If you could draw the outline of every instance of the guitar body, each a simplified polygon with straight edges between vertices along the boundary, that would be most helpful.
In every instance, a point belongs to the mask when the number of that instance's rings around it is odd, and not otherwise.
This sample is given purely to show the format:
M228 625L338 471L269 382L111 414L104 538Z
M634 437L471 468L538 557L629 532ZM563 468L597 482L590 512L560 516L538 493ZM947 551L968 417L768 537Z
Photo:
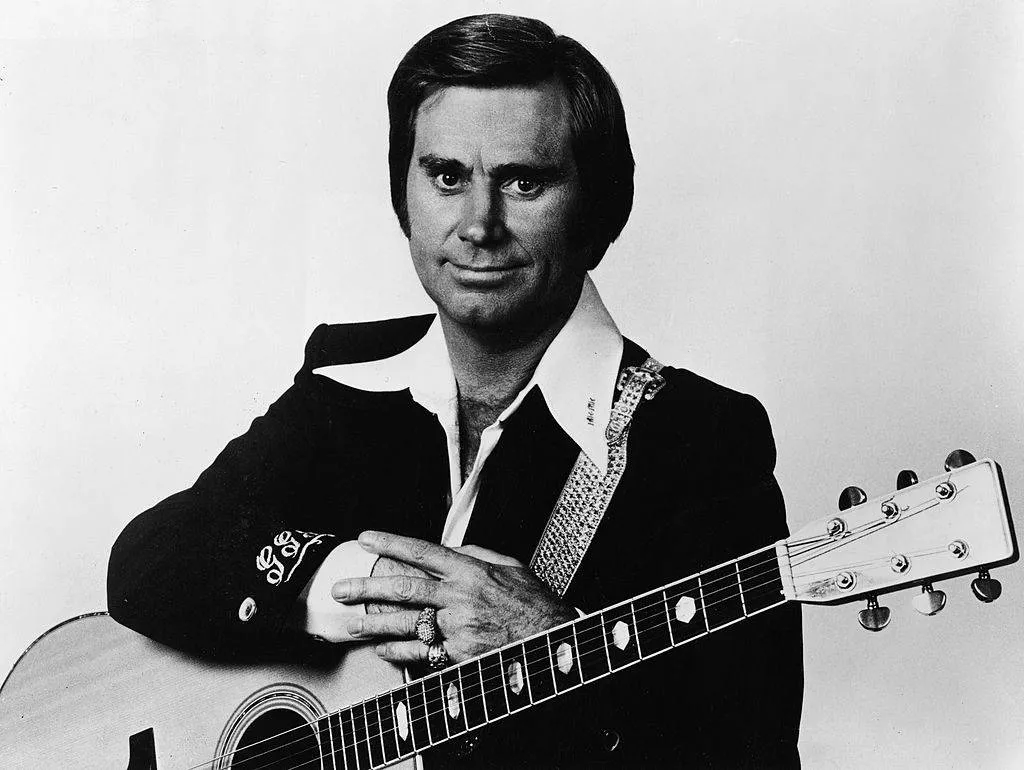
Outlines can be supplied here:
M330 736L300 726L341 707L402 685L401 671L378 659L369 647L352 647L339 657L336 648L324 648L335 659L316 662L249 665L203 661L158 644L114 622L103 612L71 619L44 634L22 656L0 690L0 767L10 770L49 768L156 770L195 768L294 767L322 768L317 742ZM246 749L246 745L295 727L304 740L253 761L252 755L267 745ZM239 748L243 749L223 760L214 759ZM407 760L401 767L411 768L414 762Z

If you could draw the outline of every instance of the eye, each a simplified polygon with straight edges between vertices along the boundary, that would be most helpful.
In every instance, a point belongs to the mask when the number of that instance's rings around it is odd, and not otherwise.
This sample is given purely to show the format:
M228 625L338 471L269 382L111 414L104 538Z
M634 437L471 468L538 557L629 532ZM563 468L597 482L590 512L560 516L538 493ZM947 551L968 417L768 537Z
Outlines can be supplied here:
M514 193L521 197L528 198L536 197L543 191L544 185L537 180L525 177L512 180L509 186Z
M462 185L462 177L457 173L449 171L436 174L433 178L433 182L436 187L443 191L449 192L458 190Z

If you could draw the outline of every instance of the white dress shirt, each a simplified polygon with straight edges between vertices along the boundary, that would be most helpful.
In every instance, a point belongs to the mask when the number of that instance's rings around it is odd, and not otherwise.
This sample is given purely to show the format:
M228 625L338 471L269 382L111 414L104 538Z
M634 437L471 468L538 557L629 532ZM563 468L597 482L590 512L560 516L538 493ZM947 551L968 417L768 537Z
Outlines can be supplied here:
M474 466L463 483L461 473L457 387L440 323L436 318L423 338L410 348L391 358L363 363L326 366L313 371L351 387L374 392L409 390L414 400L437 417L446 435L450 477L450 505L441 539L443 546L461 546L479 493L482 470L501 437L506 421L513 415L532 388L538 387L554 420L603 473L607 466L608 451L604 433L611 412L613 395L623 349L623 338L590 279L587 275L576 308L543 355L533 375L497 420L482 432ZM345 626L350 616L364 612L363 605L345 606L333 600L330 587L339 579L369 575L377 557L363 550L355 540L338 544L319 568L304 591L306 631L334 642L349 638Z

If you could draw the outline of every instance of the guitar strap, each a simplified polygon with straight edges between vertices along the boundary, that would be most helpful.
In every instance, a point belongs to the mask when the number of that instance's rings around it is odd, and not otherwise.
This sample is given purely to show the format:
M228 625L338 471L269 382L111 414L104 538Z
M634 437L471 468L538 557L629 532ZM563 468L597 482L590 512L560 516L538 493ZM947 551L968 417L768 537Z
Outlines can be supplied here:
M608 447L607 470L603 475L592 460L581 451L552 511L531 560L530 569L560 597L564 595L587 551L626 467L628 435L633 416L641 401L652 399L666 383L660 372L664 365L650 357L640 366L626 367L620 374L616 386L621 393L613 406L605 434Z

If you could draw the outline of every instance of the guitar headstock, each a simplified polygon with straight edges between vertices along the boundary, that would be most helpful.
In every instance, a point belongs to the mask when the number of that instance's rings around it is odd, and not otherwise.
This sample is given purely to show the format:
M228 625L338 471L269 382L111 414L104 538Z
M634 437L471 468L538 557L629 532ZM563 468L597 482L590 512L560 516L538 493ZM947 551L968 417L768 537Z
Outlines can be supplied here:
M901 489L866 501L863 494L845 495L847 508L804 526L784 542L793 581L786 588L787 598L806 603L837 604L868 596L868 609L861 612L861 624L870 630L880 630L888 621L888 609L876 606L875 595L915 585L926 587L914 606L927 615L941 610L945 597L938 591L932 593L931 584L940 579L975 572L981 576L972 585L978 598L988 602L998 596L999 584L988 577L988 568L1016 561L1018 553L1000 468L993 460L975 461L967 452L957 451L947 459L947 472L918 483L913 474L901 473Z

